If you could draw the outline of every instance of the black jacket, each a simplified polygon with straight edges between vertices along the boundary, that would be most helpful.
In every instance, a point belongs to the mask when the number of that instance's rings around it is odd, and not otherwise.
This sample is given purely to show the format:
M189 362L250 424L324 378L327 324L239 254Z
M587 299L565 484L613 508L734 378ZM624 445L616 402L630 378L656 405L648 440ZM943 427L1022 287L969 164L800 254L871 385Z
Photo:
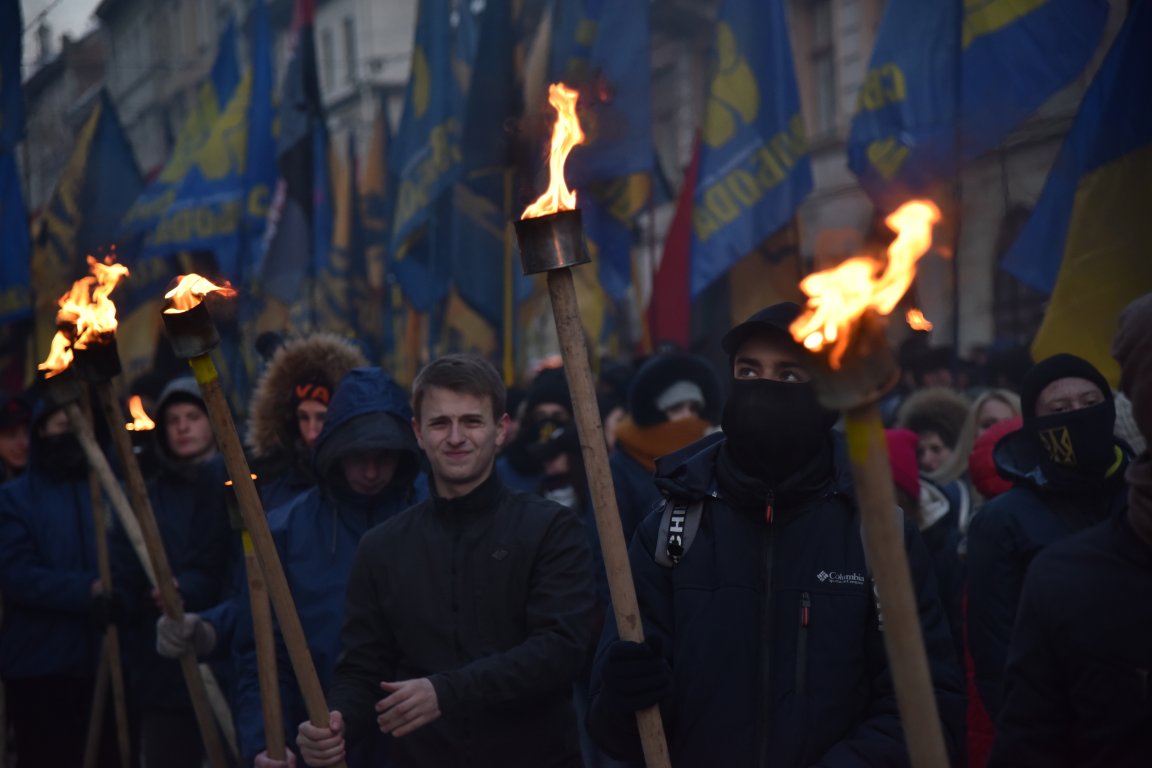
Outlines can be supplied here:
M364 535L349 580L343 635L343 652L328 703L344 715L351 744L376 729L374 704L382 698L379 682L429 677L435 688L442 717L393 743L391 752L398 767L540 768L580 766L575 717L571 704L572 686L583 664L591 630L593 599L591 560L583 526L576 512L535 496L507 491L494 474L477 489L460 499L433 498L406 511Z
M1018 603L1028 567L1036 555L1047 546L1103 520L1126 504L1127 492L1123 477L1123 465L1097 488L1075 492L1055 488L1046 480L1025 432L1017 432L1002 438L993 456L1000 474L1014 481L1014 487L985 504L973 519L969 529L966 565L968 585L967 639L974 666L976 689L994 721L999 714L1004 666Z
M687 554L671 569L655 563L660 513L653 513L639 527L629 550L645 635L662 648L674 675L673 692L662 708L673 766L806 766L906 765L908 760L860 535L860 522L838 443L834 476L795 505L775 504L770 521L765 511L734 508L721 494L714 473L724 436L714 434L657 463L657 482L674 498L705 500L700 528ZM927 552L913 526L905 524L905 535L931 669L948 746L955 757L963 739L964 687ZM602 749L620 758L638 759L639 743L634 718L615 716L600 706L600 672L606 647L618 637L610 617L594 672L589 731Z
M1033 563L1026 578L1008 656L1003 704L990 766L1062 768L1127 768L1152 764L1152 549L1139 540L1121 512L1108 521L1047 548Z

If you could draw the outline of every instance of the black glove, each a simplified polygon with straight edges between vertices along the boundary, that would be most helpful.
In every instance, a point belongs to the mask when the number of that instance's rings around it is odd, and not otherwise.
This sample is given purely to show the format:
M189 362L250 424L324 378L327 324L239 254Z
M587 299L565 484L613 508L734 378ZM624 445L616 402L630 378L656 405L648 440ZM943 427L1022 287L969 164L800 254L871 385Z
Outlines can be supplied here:
M89 608L90 619L95 629L99 632L104 632L112 624L119 626L125 622L125 613L123 603L115 592L113 593L99 593L91 597Z
M601 673L600 705L606 709L619 712L634 712L658 704L672 689L672 671L660 652L658 642L653 642L654 638L644 643L617 640L608 647Z

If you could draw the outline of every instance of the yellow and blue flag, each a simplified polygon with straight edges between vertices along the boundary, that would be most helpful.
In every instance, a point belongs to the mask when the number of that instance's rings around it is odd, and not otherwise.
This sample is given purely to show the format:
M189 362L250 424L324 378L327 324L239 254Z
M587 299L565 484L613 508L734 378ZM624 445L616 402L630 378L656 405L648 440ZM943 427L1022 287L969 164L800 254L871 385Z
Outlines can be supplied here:
M1148 255L1147 207L1152 195L1152 58L1147 47L1152 38L1152 2L1136 0L1130 6L1127 19L1102 66L1085 95L1075 121L1029 221L1004 258L1003 267L1020 280L1052 296L1032 349L1035 360L1060 352L1074 353L1094 363L1115 385L1120 373L1109 351L1120 311L1132 300L1152 290L1152 259Z
M869 195L886 210L910 196L923 193L931 183L952 178L960 164L996 146L1006 134L1038 108L1050 96L1082 72L1099 43L1108 14L1107 0L962 0L912 0L889 0L885 6L870 64L858 96L848 144L848 163Z
M470 67L472 51L459 49L471 47L466 35L454 33L451 23L453 12L451 0L420 0L409 77L401 121L391 152L390 163L396 174L397 188L391 239L394 254L429 219L439 198L460 177L462 155L460 145L466 99L466 82L462 83L455 70L461 66ZM468 12L454 14L458 18L468 16L467 23L472 23Z
M57 302L74 281L88 272L85 256L109 253L120 237L120 222L144 187L132 150L107 92L101 90L74 143L72 152L50 200L33 229L32 285L35 302L36 333L31 358L42 360L47 355L51 338L54 334Z
M123 228L126 233L145 235L142 258L162 257L180 250L211 249L215 243L216 217L214 211L203 211L188 200L205 197L199 186L230 177L233 147L226 142L236 134L235 119L225 132L218 130L216 126L240 85L241 75L236 50L235 24L229 22L219 40L216 57L208 78L198 87L195 104L178 134L171 156L156 179L142 193L125 216Z
M724 0L716 24L714 57L704 117L699 173L694 197L691 263L691 293L694 298L773 233L785 226L813 185L806 133L800 107L783 0Z
M27 214L22 195L20 179L14 154L10 151L0 151L0 231L3 235L0 239L0 323L6 323L23 318L31 314L30 256L31 252Z
M574 0L553 5L550 59L551 80L560 80L580 91L578 113L586 141L573 149L564 172L570 185L579 191L578 206L582 212L586 235L598 257L596 268L602 290L614 301L626 300L633 283L631 258L635 218L650 205L655 154L651 137L649 2L642 0Z
M361 219L369 286L379 305L380 327L375 331L379 338L379 361L387 370L395 370L403 315L403 303L394 279L390 277L390 255L389 244L393 188L388 159L392 136L386 105L382 99L378 105L360 188Z
M22 88L23 22L19 0L0 0L0 152L11 151L25 137L25 111Z

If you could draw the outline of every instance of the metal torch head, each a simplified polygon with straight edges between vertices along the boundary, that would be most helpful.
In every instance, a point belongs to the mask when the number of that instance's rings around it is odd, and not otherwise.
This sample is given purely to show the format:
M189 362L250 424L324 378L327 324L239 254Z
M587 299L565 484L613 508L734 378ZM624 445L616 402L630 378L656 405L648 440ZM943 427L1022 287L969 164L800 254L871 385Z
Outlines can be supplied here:
M99 343L91 343L83 348L73 348L74 357L72 365L81 380L91 383L99 383L109 381L121 373L122 369L116 339L113 337L107 341Z
M514 225L521 252L522 269L525 275L530 275L579 265L590 262L586 246L580 209L561 211L543 216L517 220Z
M205 355L220 343L220 338L207 306L206 298L188 310L176 312L164 311L162 315L165 332L177 357L185 360Z
M877 402L899 382L900 372L895 356L886 336L886 320L873 310L868 310L851 326L849 344L838 368L833 369L829 362L829 348L811 353L815 363L813 367L813 382L821 402L827 408L844 411Z
M80 401L83 395L83 388L79 377L73 368L70 367L53 376L43 378L44 387L43 391L45 404L52 409L57 409Z

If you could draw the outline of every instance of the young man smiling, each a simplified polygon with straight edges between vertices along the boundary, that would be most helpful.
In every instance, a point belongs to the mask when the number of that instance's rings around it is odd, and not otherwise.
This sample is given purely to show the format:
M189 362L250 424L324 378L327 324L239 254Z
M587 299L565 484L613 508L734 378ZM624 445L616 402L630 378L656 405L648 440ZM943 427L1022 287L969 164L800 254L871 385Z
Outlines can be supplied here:
M575 768L581 765L571 687L580 671L591 630L593 598L591 559L581 521L573 511L535 496L507 491L493 471L495 457L506 436L505 389L495 368L475 355L451 355L433 362L420 373L413 387L413 428L433 474L432 498L369 532L361 542L349 581L343 635L344 650L328 700L332 710L328 729L301 723L297 742L308 765L331 765L376 730L392 735L391 758L397 767L467 765L474 767Z

